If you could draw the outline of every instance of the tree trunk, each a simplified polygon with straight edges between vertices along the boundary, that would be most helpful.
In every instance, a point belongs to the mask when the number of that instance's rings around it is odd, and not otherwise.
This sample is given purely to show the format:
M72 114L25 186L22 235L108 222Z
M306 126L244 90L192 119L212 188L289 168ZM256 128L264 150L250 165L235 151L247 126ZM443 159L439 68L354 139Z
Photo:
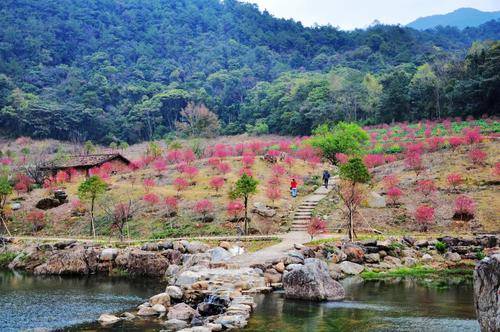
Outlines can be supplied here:
M91 231L90 235L94 237L94 238L96 237L94 221L94 206L95 198L93 197L91 201Z
M349 241L352 242L354 238L354 226L353 213L354 195L355 187L355 183L353 183L351 187L351 195L349 204L348 208L349 226Z
M354 238L354 230L353 215L351 210L349 207L349 214L348 212L349 220L349 241L352 242Z
M248 198L249 197L245 196L244 201L245 210L244 221L244 231L245 235L248 235L248 214L247 210L248 204Z

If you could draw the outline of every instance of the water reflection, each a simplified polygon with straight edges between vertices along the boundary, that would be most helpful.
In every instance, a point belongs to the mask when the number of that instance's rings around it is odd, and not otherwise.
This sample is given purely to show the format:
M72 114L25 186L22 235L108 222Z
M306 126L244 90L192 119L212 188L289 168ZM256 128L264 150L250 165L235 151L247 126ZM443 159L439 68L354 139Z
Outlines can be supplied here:
M95 321L101 313L121 311L134 307L144 299L160 291L161 287L156 280L129 280L121 278L81 277L36 277L12 271L0 271L0 331L17 331L22 329L43 328L59 328L84 322Z
M387 281L360 283L358 278L344 281L347 295L346 301L340 302L330 302L318 304L300 301L284 300L283 294L274 294L267 296L257 296L258 307L246 331L283 331L287 332L308 331L438 331L479 331L479 326L476 320L473 305L471 285L456 285L444 290L425 287L412 280Z
M245 331L253 332L270 331L288 332L315 331L441 331L480 331L475 316L472 297L472 286L468 284L454 284L448 289L427 288L409 279L365 283L357 277L343 281L347 296L346 301L339 302L316 303L283 299L283 293L256 296L257 309ZM165 286L155 280L134 280L91 277L87 278L35 277L13 272L0 272L0 331L16 331L23 329L46 327L51 329L62 328L66 331L158 331L162 329L162 320L138 319L129 322L125 321L105 328L94 321L104 312L119 312L134 307L144 299L161 291Z

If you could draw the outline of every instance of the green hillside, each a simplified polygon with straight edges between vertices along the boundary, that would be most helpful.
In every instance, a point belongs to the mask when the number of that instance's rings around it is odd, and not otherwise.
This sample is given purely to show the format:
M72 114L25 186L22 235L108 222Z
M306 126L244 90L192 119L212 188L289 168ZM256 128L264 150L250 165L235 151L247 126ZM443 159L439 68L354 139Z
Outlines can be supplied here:
M0 129L2 135L78 140L92 140L107 144L116 141L136 142L165 136L172 132L180 111L190 101L205 104L220 117L224 134L247 132L259 133L307 134L320 122L347 119L371 123L442 116L493 113L498 110L498 44L477 44L464 62L466 51L474 41L499 40L500 23L491 22L474 29L441 28L421 32L407 27L378 25L367 30L347 32L329 26L305 27L295 21L276 18L252 5L235 1L201 0L5 0L0 3ZM423 101L421 97L430 93L436 98Z

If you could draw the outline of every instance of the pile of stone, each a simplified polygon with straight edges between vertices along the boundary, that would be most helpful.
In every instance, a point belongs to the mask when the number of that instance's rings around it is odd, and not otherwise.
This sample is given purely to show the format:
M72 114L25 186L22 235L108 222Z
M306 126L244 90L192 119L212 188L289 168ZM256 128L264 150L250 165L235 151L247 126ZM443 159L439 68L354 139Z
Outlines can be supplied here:
M196 263L190 260L191 256L203 253L210 257L210 261L214 263L226 261L236 252L241 252L241 248L235 248L226 242L226 248L218 247L212 249L206 244L195 241L181 241L154 243L149 243L139 247L130 247L122 249L116 248L105 248L98 244L69 241L60 242L53 244L30 244L26 245L3 241L7 245L0 248L0 252L13 252L18 255L8 266L12 269L24 270L40 275L61 275L70 274L74 275L105 274L112 274L118 271L133 276L164 277L167 271L183 265L184 262Z
M410 267L420 264L447 267L459 264L464 260L478 260L485 255L489 255L499 251L500 238L496 235L484 235L472 238L443 237L431 240L416 240L410 237L405 237L400 239L392 238L376 241L377 240L351 243L336 242L325 243L309 249L314 252L308 256L319 258L329 263L330 274L335 279L340 279L352 275L357 275L366 270L385 270L403 267ZM437 250L438 243L444 244L444 253Z

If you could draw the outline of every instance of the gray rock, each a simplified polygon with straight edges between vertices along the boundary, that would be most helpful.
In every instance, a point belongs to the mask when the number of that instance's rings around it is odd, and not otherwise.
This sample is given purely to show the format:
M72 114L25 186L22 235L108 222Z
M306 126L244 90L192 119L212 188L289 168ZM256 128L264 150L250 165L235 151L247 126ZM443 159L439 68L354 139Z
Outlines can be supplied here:
M412 249L403 249L401 252L402 256L405 257L409 257L416 258L418 256L418 252L416 250Z
M169 295L171 299L175 299L179 300L182 299L183 295L183 292L181 288L176 286L171 285L166 287L166 291L165 292Z
M263 217L271 218L275 216L277 212L275 211L277 210L268 207L263 203L259 202L255 202L257 203L254 203L254 207L252 210L252 212L257 214Z
M474 301L479 323L482 331L500 331L500 298L499 294L500 284L500 254L495 254L480 261L476 266L474 272Z
M191 254L202 253L206 252L209 248L210 247L206 244L201 242L196 241L192 241L185 244L184 245L185 247L187 252Z
M151 307L144 307L140 308L137 314L139 316L154 316L158 314L158 312Z
M210 323L206 323L204 326L210 329L210 331L216 332L221 331L222 331L223 328L221 324Z
M166 330L169 331L178 331L188 327L188 323L186 321L177 319L168 319L164 324Z
M156 304L151 307L151 308L157 312L157 313L162 314L160 313L164 313L168 310L166 308L163 304Z
M418 240L415 242L415 246L420 247L420 248L423 247L427 247L429 244L430 243L426 240Z
M416 259L412 257L404 257L402 261L405 266L411 267L417 265L418 262L417 259Z
M124 312L120 317L123 319L128 320L132 320L136 318L137 317L133 314L129 312Z
M386 250L390 249L392 244L392 240L388 239L384 240L381 240L377 241L377 247L378 247L382 250Z
M152 306L156 304L161 304L167 307L170 306L170 297L168 293L164 292L153 296L149 299L149 304Z
M174 319L186 321L190 321L193 317L195 315L196 311L188 305L184 303L179 303L170 308L168 312L167 317L169 320Z
M344 276L341 269L339 264L329 264L328 266L330 275L334 280L338 280L343 278Z
M373 208L385 208L386 206L386 201L385 197L384 197L379 194L375 192L371 192L368 196L367 203L368 207Z
M184 271L178 276L177 277L175 283L176 286L188 286L196 282L200 279L200 274L196 272L190 271Z
M445 252L444 258L449 261L454 262L459 262L461 259L460 255L457 253L451 252L447 252L446 254Z
M305 265L284 273L283 278L283 285L285 292L285 297L290 298L295 298L307 300L321 301L326 300L342 300L345 296L345 292L341 284L331 278L327 265L322 260L310 258L305 260Z
M372 253L370 254L366 254L365 253L364 258L367 263L379 263L380 261L380 254L378 253Z
M165 277L168 278L175 276L179 272L180 268L181 267L175 264L171 264L173 265L169 265L165 273Z
M22 204L18 202L14 202L10 204L10 207L13 211L20 210L22 206Z
M173 243L170 241L165 241L159 244L158 245L158 249L162 250L173 249Z
M221 247L216 247L207 251L209 253L211 257L211 261L215 263L228 261L232 256L230 252L229 252L225 249Z
M114 248L107 248L103 249L99 257L101 261L111 261L115 259L117 257L118 253L118 249Z
M345 261L341 263L340 262L339 266L342 272L349 275L357 275L363 272L364 268L362 265L355 263L347 261Z
M108 314L101 314L101 315L98 320L100 324L105 325L110 325L115 323L121 320L120 318L114 315Z
M156 243L145 243L141 248L141 250L146 251L158 251L159 247L160 246Z
M401 261L399 258L391 256L386 256L385 258L384 256L383 262L384 262L390 266L395 267L400 267L402 266Z
M286 270L289 271L293 270L294 269L299 268L303 266L303 264L290 264L286 266Z
M432 256L428 254L424 254L421 259L422 262L428 263L432 261L433 261L433 257Z
M229 330L236 329L240 329L244 328L247 324L247 321L244 315L224 315L219 317L213 322L216 324L221 324L224 328Z

